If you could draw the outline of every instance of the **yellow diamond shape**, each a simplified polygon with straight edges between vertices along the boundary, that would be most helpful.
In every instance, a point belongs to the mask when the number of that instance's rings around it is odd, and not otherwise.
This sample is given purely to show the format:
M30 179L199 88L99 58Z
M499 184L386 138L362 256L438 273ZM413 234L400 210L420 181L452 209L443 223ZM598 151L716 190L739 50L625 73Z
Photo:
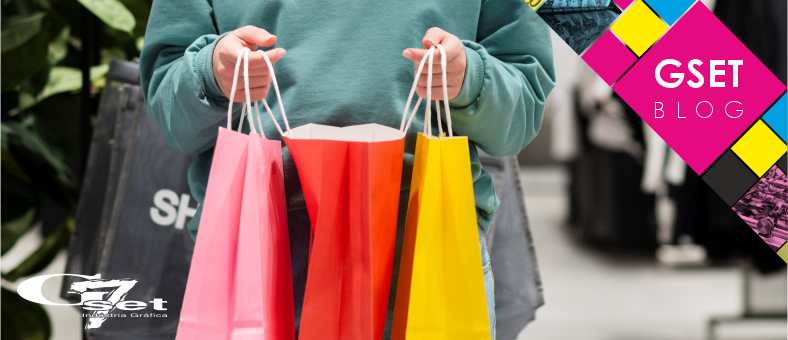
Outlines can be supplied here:
M762 120L758 120L732 148L732 149L759 177L763 176L782 155L786 153L787 148L780 138L771 131Z
M784 246L778 250L777 255L779 255L784 261L788 263L788 247Z
M640 58L652 45L669 27L644 4L642 0L638 0L612 25L611 30L629 46Z
M545 0L525 0L525 1L533 10L537 10L544 1Z

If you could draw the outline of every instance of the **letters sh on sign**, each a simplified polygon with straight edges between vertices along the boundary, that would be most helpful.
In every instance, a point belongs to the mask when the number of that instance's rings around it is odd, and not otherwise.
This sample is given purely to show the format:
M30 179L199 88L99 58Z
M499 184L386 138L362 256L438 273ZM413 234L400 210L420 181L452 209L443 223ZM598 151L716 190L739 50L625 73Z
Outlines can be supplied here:
M186 223L186 217L193 217L197 209L189 207L191 199L190 195L185 193L180 195L169 189L160 189L154 194L153 201L154 206L150 208L150 216L153 222L161 226L169 226L175 224L175 229L183 229Z

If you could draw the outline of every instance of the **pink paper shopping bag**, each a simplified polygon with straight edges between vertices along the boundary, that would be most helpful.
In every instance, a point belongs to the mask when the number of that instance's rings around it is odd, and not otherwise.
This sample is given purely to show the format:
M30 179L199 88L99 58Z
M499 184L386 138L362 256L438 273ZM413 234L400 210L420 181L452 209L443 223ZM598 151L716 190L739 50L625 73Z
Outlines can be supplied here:
M177 335L177 340L200 339L259 339L263 340L278 339L294 340L294 322L292 280L285 201L281 144L258 135L253 122L251 103L248 90L239 130L248 111L251 134L247 135L231 130L231 106L228 110L228 129L220 128L215 150L197 239L186 289ZM248 49L243 49L239 55L235 70L236 81L242 57L244 64L244 80L248 86ZM257 110L257 123L261 133L260 115ZM237 85L234 81L231 93L235 93Z

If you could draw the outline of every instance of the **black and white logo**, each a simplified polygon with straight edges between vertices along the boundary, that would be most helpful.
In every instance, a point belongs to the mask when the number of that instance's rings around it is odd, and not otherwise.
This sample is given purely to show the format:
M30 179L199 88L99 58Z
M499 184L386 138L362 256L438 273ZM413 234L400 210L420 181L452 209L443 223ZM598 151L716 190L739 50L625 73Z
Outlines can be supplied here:
M22 282L17 289L20 296L32 302L46 305L63 306L72 306L79 305L87 312L82 315L88 318L85 329L98 328L110 317L167 317L166 311L165 300L156 298L151 301L141 301L125 300L128 293L138 281L131 279L101 279L100 274L90 276L71 274L52 274L34 277ZM48 279L57 276L76 276L86 280L77 282L71 284L69 293L80 294L82 299L79 303L69 304L54 303L45 298L41 291L43 283Z

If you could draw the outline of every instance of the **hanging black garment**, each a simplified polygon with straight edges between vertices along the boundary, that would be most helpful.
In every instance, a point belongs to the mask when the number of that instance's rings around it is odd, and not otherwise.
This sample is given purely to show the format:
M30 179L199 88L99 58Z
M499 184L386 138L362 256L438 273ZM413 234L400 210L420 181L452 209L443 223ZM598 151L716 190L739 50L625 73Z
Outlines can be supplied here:
M581 243L599 246L606 250L625 250L652 251L656 244L656 221L654 215L655 195L642 193L641 186L643 167L640 160L625 152L609 150L593 144L588 137L589 117L599 113L593 112L583 112L579 117L582 145L578 158L569 164L570 174L570 209L569 228ZM644 145L644 136L640 117L622 101L624 109L624 122L633 132L633 141ZM614 100L622 100L617 95L613 94ZM577 112L581 112L581 107L577 105Z
M786 65L788 32L786 30L786 24L788 8L788 3L784 0L751 0L747 1L735 0L717 0L714 13L723 24L741 40L747 48L785 84L788 76L788 70Z

